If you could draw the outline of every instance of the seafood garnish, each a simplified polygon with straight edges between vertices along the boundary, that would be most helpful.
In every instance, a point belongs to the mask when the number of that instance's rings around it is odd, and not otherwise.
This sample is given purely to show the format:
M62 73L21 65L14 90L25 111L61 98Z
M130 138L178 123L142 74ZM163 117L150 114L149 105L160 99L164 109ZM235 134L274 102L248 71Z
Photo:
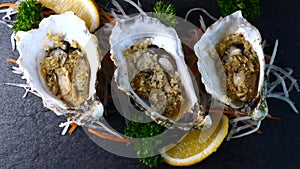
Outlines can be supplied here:
M237 110L242 113L249 115L252 119L258 121L263 119L268 113L268 108L266 102L266 87L264 87L264 71L265 67L264 56L261 45L261 37L258 30L244 19L240 11L238 11L224 18L220 19L208 28L201 38L196 44L194 48L198 59L198 68L202 76L202 80L206 88L207 92L211 94L213 98Z
M19 31L16 34L16 43L20 56L17 61L19 67L27 81L32 91L43 99L43 105L59 115L66 115L69 121L82 125L85 123L99 120L103 113L103 107L101 103L95 99L95 92L96 76L97 72L100 68L100 62L102 57L98 48L98 42L96 36L90 34L83 21L71 12L67 12L59 15L53 15L42 20L38 28L27 32ZM69 26L73 24L76 26Z
M168 128L178 127L182 129L187 130L192 127L199 128L209 127L211 123L209 116L206 116L201 105L199 105L194 86L186 64L185 63L181 43L175 30L162 24L158 19L148 16L136 5L141 14L131 17L127 16L123 18L118 18L110 36L110 42L112 59L117 67L114 78L119 89L131 96L137 105L149 116L156 122Z

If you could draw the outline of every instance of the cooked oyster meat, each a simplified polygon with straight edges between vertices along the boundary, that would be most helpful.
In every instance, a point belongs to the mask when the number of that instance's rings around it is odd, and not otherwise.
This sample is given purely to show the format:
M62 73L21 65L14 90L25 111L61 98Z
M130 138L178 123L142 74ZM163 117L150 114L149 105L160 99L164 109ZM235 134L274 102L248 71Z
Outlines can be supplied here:
M226 78L226 88L227 96L234 102L249 102L257 96L257 92L259 77L260 66L258 61L258 57L256 53L253 49L250 43L246 40L242 34L232 34L225 37L225 39L220 42L216 45L216 49L220 57Z
M77 43L73 40L73 44L63 40L63 38L61 34L54 35L49 31L46 38L49 40L54 42L54 46L45 48L47 55L41 62L41 72L42 76L45 80L46 84L49 88L52 94L62 99L68 103L74 106L78 106L85 102L88 97L89 77L89 66L85 57L84 53L77 47Z
M161 48L151 45L146 41L145 43L139 44L133 46L129 49L123 52L128 64L129 69L129 77L132 77L130 83L133 89L141 98L146 100L151 106L154 110L167 117L176 119L179 114L181 105L183 100L180 84L182 86L179 74L173 72L175 65L169 63L175 62L172 58L168 52ZM135 64L134 60L138 60Z

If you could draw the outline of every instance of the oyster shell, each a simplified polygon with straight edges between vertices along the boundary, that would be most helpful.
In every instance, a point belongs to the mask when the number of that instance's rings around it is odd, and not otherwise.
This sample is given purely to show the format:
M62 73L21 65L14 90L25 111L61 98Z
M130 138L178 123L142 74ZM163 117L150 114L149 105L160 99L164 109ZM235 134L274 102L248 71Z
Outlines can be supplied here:
M103 112L103 107L101 103L94 99L96 78L97 72L100 68L101 57L97 39L94 35L90 34L83 21L71 12L67 12L59 15L52 15L42 20L38 28L27 32L20 31L16 33L17 48L20 54L18 61L20 67L23 71L24 76L34 92L42 98L44 106L50 109L58 115L67 115L71 121L81 124L83 120L89 121L101 117Z
M169 128L176 126L182 129L189 129L193 126L197 128L208 127L211 122L209 116L205 116L199 103L187 66L184 61L184 57L180 41L175 30L162 24L158 19L147 16L144 12L138 15L130 18L117 20L110 37L110 42L112 59L117 67L114 78L119 89L126 93L133 98L136 104L149 116L158 123Z
M241 11L238 11L228 16L220 19L208 28L199 41L195 44L194 49L198 59L198 68L202 76L202 80L208 93L212 94L212 97L229 106L244 113L247 113L253 120L261 120L266 116L268 111L265 99L266 92L264 86L264 72L265 64L263 51L261 45L261 36L258 30L242 17Z

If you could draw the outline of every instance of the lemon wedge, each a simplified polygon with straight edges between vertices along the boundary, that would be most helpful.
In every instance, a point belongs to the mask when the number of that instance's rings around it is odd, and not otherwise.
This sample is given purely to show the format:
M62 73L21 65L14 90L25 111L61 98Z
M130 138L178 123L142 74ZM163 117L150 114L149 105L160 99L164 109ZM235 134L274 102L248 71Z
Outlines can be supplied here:
M97 5L93 0L39 0L44 6L52 10L57 13L63 13L69 11L73 11L75 15L85 21L87 27L89 28L90 32L94 32L100 25L100 15L98 10Z
M178 144L174 145L169 145L163 148L161 154L165 162L173 166L189 166L198 163L204 159L217 150L218 147L220 146L228 132L228 119L224 114L214 131L206 141L204 142L201 141L201 130L192 129L180 140ZM170 149L167 147L171 147Z

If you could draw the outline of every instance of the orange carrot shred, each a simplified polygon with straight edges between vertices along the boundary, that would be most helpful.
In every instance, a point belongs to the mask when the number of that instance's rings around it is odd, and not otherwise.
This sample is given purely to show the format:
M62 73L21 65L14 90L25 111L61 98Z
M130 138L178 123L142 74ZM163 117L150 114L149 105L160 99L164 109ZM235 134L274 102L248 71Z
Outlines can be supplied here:
M233 115L237 114L233 111L229 110L219 110L207 109L206 112L212 112L219 113L223 113L229 115Z
M269 64L270 63L270 59L269 58L265 58L265 63Z
M269 44L265 44L264 48L265 47L266 48L272 46Z
M72 122L71 125L71 127L68 131L69 136L70 135L74 132L78 125L77 124Z
M277 120L281 120L281 118L272 116L271 115L267 115L266 118L268 119Z
M119 138L106 135L99 132L91 128L88 128L88 131L93 134L101 138L117 142L126 143L132 143L127 139Z
M100 8L101 13L109 22L114 24L115 22L115 20L108 15L104 10Z
M45 15L49 16L50 15L55 14L55 11L51 10L46 10L48 11L42 11L42 14Z
M6 7L10 7L15 8L17 9L19 5L12 3L2 3L4 4L0 4L0 8Z
M197 67L193 68L192 71L193 73L197 73L199 71Z
M114 113L118 111L115 109L106 109L108 110L104 110L108 113Z
M17 64L17 61L14 59L9 58L8 60L7 58L7 61L13 63Z

